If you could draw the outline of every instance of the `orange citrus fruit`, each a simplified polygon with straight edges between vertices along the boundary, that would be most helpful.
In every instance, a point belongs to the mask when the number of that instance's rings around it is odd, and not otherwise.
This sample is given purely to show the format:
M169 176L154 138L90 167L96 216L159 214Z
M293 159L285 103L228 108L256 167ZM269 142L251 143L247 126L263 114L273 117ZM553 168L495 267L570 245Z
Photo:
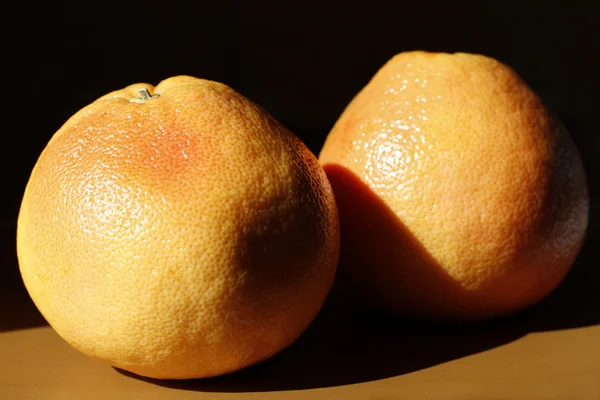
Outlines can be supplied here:
M340 214L342 242L340 276L353 283L379 304L391 310L422 318L463 320L489 318L514 312L541 300L559 284L570 268L584 240L588 214L588 194L582 161L569 133L518 74L505 64L487 56L461 53L453 54L415 51L401 53L389 60L347 106L328 135L319 157L333 187Z
M21 274L32 299L53 328L68 342L85 354L145 377L178 379L205 377L227 373L266 359L290 344L306 329L320 309L333 281L339 253L338 216L333 194L318 160L297 137L249 99L223 84L187 76L175 76L156 85L136 84L102 97L75 114L55 133L35 164L24 194L18 220L17 245Z

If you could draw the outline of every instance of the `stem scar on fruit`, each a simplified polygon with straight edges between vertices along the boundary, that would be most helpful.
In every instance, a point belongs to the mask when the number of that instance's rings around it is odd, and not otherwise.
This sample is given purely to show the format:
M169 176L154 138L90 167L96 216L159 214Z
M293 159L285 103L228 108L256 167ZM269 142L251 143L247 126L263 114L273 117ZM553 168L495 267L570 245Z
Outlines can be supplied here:
M151 99L160 96L157 94L153 94L151 95L148 89L149 88L144 87L137 90L139 91L140 97L135 98L131 98L130 101L133 102L142 104Z

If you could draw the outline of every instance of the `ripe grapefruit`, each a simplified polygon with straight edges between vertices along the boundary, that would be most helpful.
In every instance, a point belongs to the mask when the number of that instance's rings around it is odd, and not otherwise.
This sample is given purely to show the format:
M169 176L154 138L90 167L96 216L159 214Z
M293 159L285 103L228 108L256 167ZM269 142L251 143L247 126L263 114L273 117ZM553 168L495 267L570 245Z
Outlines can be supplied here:
M511 313L541 300L559 284L570 268L584 240L588 214L588 198L584 168L578 152L567 130L516 72L506 65L488 56L462 53L450 54L417 51L398 54L387 62L349 104L330 131L319 157L333 187L339 209L342 234L342 251L339 273L370 296L379 304L394 311L429 319L484 319Z
M32 299L53 328L68 342L85 354L146 377L180 379L206 377L228 373L268 358L294 341L315 318L332 284L338 259L339 237L337 209L329 183L314 154L293 134L253 102L223 84L187 76L175 76L156 85L136 84L103 96L71 117L52 137L34 167L24 194L18 220L17 247L21 274Z

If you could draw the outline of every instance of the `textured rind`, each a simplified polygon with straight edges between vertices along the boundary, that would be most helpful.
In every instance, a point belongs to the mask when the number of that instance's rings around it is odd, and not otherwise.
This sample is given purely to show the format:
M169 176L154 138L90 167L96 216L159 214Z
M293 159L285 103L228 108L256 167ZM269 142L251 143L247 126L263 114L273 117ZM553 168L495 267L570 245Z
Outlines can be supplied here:
M53 136L34 167L23 197L18 223L17 246L21 274L32 299L54 329L67 341L84 353L136 374L157 378L198 378L231 372L267 358L293 342L316 316L332 283L339 253L338 213L329 183L316 158L300 140L255 104L223 84L179 75L157 85L138 84L110 93L78 112ZM143 87L156 96L144 103L131 102Z
M485 318L511 312L540 300L560 282L569 269L581 246L587 225L588 199L584 170L578 153L567 131L549 112L538 97L512 69L494 59L480 55L406 52L391 58L348 105L329 134L319 157L336 192L342 227L342 253L341 272L393 310L430 318ZM387 224L376 226L366 214L370 212L379 215L388 215Z

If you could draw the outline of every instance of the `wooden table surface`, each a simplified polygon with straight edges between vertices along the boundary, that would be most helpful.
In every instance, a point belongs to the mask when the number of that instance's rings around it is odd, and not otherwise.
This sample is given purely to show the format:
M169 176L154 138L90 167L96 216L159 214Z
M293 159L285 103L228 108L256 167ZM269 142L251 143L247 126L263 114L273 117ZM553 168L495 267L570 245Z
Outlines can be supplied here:
M305 334L289 348L265 362L227 376L202 380L162 381L139 378L87 357L75 350L54 333L34 307L21 282L15 253L14 230L5 230L0 237L0 399L79 399L146 399L366 399L370 400L421 399L545 399L600 400L600 249L594 249L594 240L589 239L572 271L558 289L541 303L521 313L499 320L462 326L430 325L379 314L362 305L359 299L340 285L336 285L321 313Z

